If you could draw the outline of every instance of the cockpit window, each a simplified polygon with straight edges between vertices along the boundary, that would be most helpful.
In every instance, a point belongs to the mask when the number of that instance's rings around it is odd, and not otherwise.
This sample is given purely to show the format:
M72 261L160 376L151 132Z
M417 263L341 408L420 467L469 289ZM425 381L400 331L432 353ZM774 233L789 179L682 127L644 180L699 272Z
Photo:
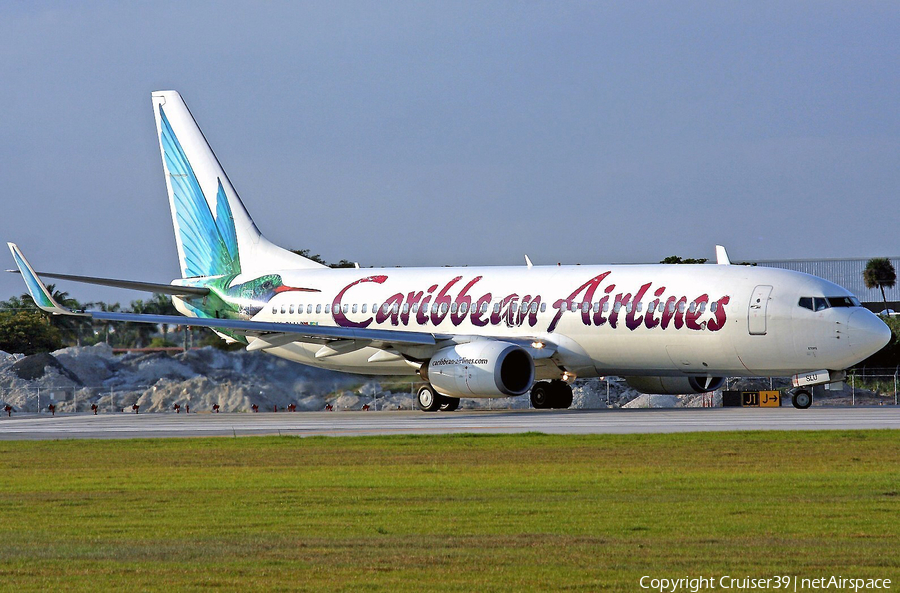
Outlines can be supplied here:
M838 297L800 297L798 305L803 308L818 312L833 307L857 307L862 306L856 297L850 296L842 296Z
M859 301L854 297L828 297L827 299L831 307L848 307L861 306Z

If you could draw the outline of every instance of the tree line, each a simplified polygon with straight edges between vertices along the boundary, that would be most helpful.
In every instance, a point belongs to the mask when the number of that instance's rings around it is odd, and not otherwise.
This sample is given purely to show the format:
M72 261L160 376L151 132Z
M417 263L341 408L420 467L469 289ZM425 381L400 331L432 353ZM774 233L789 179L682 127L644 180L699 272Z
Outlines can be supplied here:
M122 323L65 315L51 315L38 308L29 294L25 293L0 302L0 350L7 352L29 354L52 351L67 346L86 346L103 342L115 348L173 347L183 345L188 326L183 324L171 328L168 324ZM110 312L122 312L142 314L179 315L168 295L154 294L150 299L133 301L125 309L118 303L96 302L82 303L70 296L68 292L58 290L53 283L46 286L58 303L72 310L92 309ZM188 336L192 342L215 344L221 341L210 331L203 328L195 328Z

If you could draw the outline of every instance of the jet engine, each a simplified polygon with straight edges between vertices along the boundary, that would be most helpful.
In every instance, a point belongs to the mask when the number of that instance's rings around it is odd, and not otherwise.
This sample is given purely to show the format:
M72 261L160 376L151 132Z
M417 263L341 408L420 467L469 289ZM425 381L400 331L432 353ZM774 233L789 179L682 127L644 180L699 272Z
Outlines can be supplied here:
M427 379L439 394L451 397L500 397L524 395L531 388L535 375L533 358L525 349L515 344L493 340L479 340L446 348L437 351L428 363Z
M626 383L632 388L643 393L652 394L679 394L702 393L714 391L722 387L725 381L724 377L679 377L657 376L634 376L625 378Z

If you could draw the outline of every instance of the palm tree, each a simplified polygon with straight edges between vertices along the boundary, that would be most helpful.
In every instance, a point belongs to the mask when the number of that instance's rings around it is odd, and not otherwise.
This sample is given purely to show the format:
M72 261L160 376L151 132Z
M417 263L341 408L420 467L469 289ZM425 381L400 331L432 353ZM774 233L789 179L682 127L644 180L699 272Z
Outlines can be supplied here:
M113 326L113 322L106 320L102 321L95 321L95 323L99 325L100 329L104 332L104 341L108 346L110 343L110 331ZM110 304L105 302L96 303L103 312L116 312L120 311L120 304L116 303Z
M880 288L884 303L885 310L888 310L884 287L891 288L895 286L897 277L895 269L891 262L888 258L873 258L868 261L863 273L864 282L867 288Z
M159 315L180 315L175 307L170 297L163 294L154 293L151 300L145 303L148 312ZM168 336L169 324L161 324L161 328L164 341L168 341Z
M124 330L127 331L132 346L138 348L143 348L149 345L152 335L157 329L155 325L146 323L127 322L123 324ZM137 314L154 314L155 312L150 304L141 300L132 301L129 312Z

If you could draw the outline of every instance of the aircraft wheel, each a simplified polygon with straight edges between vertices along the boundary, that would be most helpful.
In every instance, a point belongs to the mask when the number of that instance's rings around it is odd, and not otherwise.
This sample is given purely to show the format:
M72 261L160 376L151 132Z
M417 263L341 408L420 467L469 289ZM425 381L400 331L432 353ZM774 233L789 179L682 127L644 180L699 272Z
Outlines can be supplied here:
M556 390L553 407L559 409L566 409L570 407L573 401L573 391L571 385L560 381L558 385L553 385L557 388Z
M417 402L419 407L422 411L431 412L437 411L441 406L442 402L442 398L435 392L433 387L429 385L424 385L417 391Z
M460 402L460 398L442 397L442 402L440 406L440 411L454 411L459 408Z
M536 409L542 409L551 408L553 401L553 390L550 383L543 381L534 384L531 390L531 397L530 395L532 406Z
M812 403L812 395L808 391L804 390L798 390L793 393L792 398L792 403L795 408L802 409L806 409L810 407Z

